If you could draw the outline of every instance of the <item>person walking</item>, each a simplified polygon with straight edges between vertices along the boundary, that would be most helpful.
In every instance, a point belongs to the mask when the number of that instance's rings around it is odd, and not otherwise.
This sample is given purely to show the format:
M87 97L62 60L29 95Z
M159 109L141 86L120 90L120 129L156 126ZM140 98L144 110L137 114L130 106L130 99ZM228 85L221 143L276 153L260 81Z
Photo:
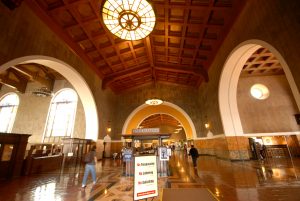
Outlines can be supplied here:
M189 155L192 157L193 165L196 169L197 166L197 158L199 157L198 150L193 146L195 145L191 145L191 148L189 152Z
M96 184L96 172L95 165L97 161L96 152L96 145L94 145L90 148L92 149L84 156L84 162L86 163L85 168L84 176L83 179L82 184L82 188L85 188L86 186L87 181L89 173L91 172L92 180L93 180L93 184Z

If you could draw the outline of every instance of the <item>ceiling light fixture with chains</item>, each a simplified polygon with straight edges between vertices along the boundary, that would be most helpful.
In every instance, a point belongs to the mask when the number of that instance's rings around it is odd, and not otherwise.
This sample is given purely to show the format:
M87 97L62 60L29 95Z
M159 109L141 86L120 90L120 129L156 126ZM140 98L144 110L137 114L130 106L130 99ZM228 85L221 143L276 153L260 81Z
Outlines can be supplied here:
M137 40L142 39L149 35L152 31L155 25L155 20L156 20L154 12L152 6L145 0L108 0L103 4L102 14L104 23L111 33L122 39L127 40Z

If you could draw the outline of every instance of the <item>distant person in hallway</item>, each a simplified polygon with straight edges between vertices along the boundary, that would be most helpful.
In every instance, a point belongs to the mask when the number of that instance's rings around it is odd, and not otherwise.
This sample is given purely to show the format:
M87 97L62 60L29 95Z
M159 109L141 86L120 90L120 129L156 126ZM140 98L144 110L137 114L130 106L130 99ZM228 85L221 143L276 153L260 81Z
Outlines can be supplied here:
M97 161L96 152L96 145L93 145L91 149L84 157L84 162L86 163L85 167L84 178L83 176L82 186L83 190L86 186L86 185L89 173L91 172L92 180L93 180L93 184L96 184L96 171L95 166Z
M197 158L199 157L198 150L193 146L195 145L191 145L191 150L190 148L189 154L192 158L194 168L195 167L197 167Z
M266 147L263 143L260 147L260 153L261 159L265 159L266 155Z
M184 152L184 156L187 157L189 153L187 147L187 145L185 143L183 148Z

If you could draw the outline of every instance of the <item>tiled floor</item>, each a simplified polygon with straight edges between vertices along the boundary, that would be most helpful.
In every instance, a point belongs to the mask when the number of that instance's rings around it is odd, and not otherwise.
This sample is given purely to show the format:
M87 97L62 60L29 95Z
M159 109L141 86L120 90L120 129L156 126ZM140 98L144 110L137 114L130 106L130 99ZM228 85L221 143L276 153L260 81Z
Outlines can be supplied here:
M177 152L170 160L170 177L159 177L159 196L154 199L154 201L161 201L161 196L163 188L206 188L215 195L219 200L232 201L238 200L245 201L253 201L257 200L268 201L287 201L300 200L300 182L298 178L300 177L300 159L270 159L263 161L250 161L232 162L215 158L211 156L199 156L197 169L194 169L191 164L191 159L185 158L181 152ZM9 181L0 181L0 201L33 201L42 200L49 201L53 200L57 201L82 200L117 201L133 201L133 178L123 176L123 169L119 160L106 159L97 163L97 169L98 183L93 186L90 182L85 190L80 189L83 172L83 167L64 169L64 173L60 171L37 175L25 176Z

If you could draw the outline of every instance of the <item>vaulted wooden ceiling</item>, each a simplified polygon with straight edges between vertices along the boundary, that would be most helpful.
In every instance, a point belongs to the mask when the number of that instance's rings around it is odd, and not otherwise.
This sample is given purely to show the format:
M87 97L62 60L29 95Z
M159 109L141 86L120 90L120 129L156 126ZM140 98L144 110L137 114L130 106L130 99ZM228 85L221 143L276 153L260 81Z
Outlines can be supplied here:
M148 2L152 5L156 15L156 23L153 31L149 36L144 39L135 41L127 41L117 38L107 30L103 23L101 12L101 8L104 0L26 0L26 2L41 19L75 51L100 77L103 81L101 87L104 89L109 88L118 93L126 90L153 83L164 83L198 88L204 81L208 82L208 69L218 50L224 38L228 32L246 1L244 0L153 0Z
M179 128L180 122L178 121L173 117L169 115L165 114L155 114L150 116L144 120L143 121L139 126L139 127L146 128L155 128L167 125L168 126L176 128Z

